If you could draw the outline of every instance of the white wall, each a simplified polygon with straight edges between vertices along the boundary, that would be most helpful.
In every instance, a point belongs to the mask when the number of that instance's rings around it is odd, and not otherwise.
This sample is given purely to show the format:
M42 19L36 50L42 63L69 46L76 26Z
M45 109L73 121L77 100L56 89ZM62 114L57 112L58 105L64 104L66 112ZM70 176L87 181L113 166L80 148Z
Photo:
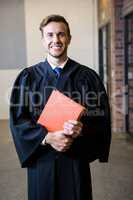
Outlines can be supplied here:
M97 48L98 44L97 39L97 31L96 8L96 0L56 0L56 3L52 0L47 1L45 0L25 0L25 22L26 36L27 54L28 66L36 63L44 59L45 55L45 51L41 43L41 35L39 29L39 25L42 19L47 15L55 13L56 14L60 14L64 16L69 21L72 37L72 41L69 50L68 55L72 58L82 63L95 69L97 69L98 65L98 57ZM13 83L15 78L19 72L18 70L0 70L0 87L1 85L0 94L0 119L8 119L8 115L9 105L8 105L11 87Z
M53 0L37 0L39 1L33 0L26 0L25 3L26 24L27 44L28 60L28 64L30 65L44 59L45 55L45 51L41 43L41 34L38 28L40 23L44 17L50 14L60 14L64 16L69 21L72 36L72 40L71 44L69 48L69 56L84 64L95 68L97 65L97 53L96 55L97 47L97 37L95 32L96 30L96 23L95 0L56 0L56 3L53 3Z
M16 77L19 72L18 70L0 70L0 89L1 87L0 92L0 119L8 119L9 107L9 103L10 95L13 83Z

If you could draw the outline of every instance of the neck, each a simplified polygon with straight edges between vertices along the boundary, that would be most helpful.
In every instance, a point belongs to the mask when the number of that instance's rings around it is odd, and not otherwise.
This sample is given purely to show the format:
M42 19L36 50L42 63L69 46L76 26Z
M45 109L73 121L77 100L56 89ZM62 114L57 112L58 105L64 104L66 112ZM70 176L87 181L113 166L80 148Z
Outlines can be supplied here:
M65 62L66 58L67 60L67 55L63 57L59 58L52 57L52 56L48 54L47 58L48 62L55 66L58 66Z

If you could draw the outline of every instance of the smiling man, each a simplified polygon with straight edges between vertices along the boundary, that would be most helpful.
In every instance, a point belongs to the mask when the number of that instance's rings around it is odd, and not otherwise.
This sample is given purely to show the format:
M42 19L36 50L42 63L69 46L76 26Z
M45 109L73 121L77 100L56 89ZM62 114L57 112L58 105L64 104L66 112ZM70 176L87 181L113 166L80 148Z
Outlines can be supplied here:
M42 27L40 27L40 28L42 32L42 39L44 46L46 49L48 53L48 60L54 59L54 62L57 62L58 60L58 64L60 64L66 60L67 56L67 51L68 45L69 45L71 40L71 36L69 31L66 25L62 22L60 23L56 22L52 22L47 25L48 26Z
M69 25L65 18L59 15L49 15L40 23L40 29L42 37L42 42L47 52L46 60L35 65L24 69L19 75L15 81L11 96L10 115L10 126L16 148L22 167L27 167L28 171L28 200L92 200L91 177L90 172L89 163L97 159L101 162L107 162L108 160L111 137L110 112L107 95L103 85L97 74L93 70L74 61L67 56L67 50L71 41L71 37ZM74 100L86 107L87 112L82 116L80 121L69 120L65 122L61 130L53 132L48 132L47 128L37 123L37 121L53 89L57 89L61 92L66 94ZM60 107L58 112L62 112Z

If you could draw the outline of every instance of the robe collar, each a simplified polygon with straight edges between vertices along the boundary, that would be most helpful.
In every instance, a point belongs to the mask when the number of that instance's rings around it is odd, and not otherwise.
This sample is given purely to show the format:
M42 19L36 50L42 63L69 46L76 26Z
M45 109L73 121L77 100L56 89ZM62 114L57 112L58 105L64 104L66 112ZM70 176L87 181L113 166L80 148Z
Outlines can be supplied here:
M55 74L52 68L48 62L46 58L45 62L42 62L37 65L35 69L36 70L35 72L37 79L37 81L40 81L40 79L45 78L43 77L54 78L55 76ZM63 68L62 73L58 81L60 84L60 81L66 81L71 74L72 73L78 68L80 64L76 62L69 58L68 59L68 60L64 67Z
M37 65L36 70L36 74L39 81L40 78L44 78L44 75L45 77L48 73L48 76L52 76L53 78L53 74L55 77L55 73L54 73L52 68L46 59L45 62L42 62ZM69 58L68 59L68 60L64 67L63 68L62 73L62 77L66 76L68 77L72 72L76 70L79 65L80 64L74 61Z

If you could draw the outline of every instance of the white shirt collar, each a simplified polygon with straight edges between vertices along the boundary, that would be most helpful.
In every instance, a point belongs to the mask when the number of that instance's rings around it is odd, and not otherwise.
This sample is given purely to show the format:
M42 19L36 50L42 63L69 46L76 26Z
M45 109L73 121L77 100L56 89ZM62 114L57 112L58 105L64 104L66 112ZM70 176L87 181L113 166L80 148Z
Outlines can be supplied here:
M47 58L47 60L50 65L51 66L53 70L57 67L60 67L62 70L63 68L67 62L68 60L68 56L67 58L61 65L57 66L56 66L51 63L50 64L50 60L49 62Z

